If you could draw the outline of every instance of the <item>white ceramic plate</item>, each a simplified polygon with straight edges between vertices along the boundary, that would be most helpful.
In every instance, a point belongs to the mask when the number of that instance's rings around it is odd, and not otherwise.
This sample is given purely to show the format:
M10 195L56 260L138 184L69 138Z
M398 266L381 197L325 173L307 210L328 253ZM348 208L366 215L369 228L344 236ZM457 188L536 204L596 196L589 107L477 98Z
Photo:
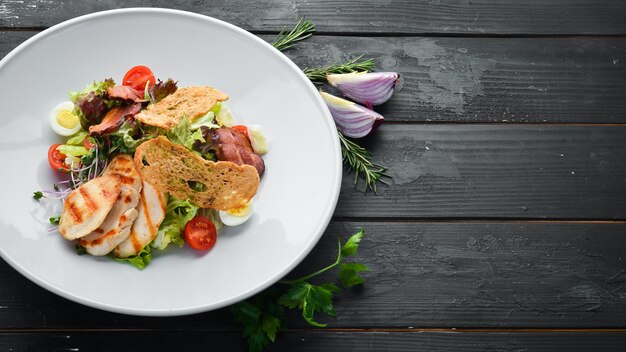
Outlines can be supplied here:
M0 157L4 164L2 176L3 194L0 215L0 255L13 267L35 283L70 300L101 309L128 314L161 316L197 313L229 305L259 292L287 274L309 253L327 226L337 201L341 179L340 148L332 118L315 88L290 60L254 35L227 23L204 16L180 11L156 9L127 9L97 13L73 19L53 27L28 40L0 61ZM60 214L61 204L32 200L33 191L51 188L56 176L47 163L47 148L60 140L49 128L48 113L58 103L67 99L67 90L79 90L92 81L112 77L119 82L127 69L136 65L148 65L158 77L176 79L180 86L211 85L230 95L229 106L239 120L249 124L261 124L271 143L271 151L265 156L266 172L255 200L255 213L249 222L239 227L221 230L216 247L204 255L185 247L155 254L152 263L143 271L111 259L76 255L73 243L63 240L57 232L48 233L48 216Z

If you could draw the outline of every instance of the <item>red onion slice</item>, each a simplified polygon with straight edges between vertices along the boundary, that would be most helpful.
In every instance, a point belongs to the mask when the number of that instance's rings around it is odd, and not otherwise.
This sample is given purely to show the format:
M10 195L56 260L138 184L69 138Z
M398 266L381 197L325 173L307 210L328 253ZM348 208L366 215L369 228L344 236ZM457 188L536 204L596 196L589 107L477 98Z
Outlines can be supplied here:
M364 104L369 107L373 105L379 105L385 102L392 96L395 86L398 82L399 74L395 72L355 72L357 73L337 74L330 74L326 77L328 82L333 86L337 88L346 96L353 100Z
M384 120L383 116L373 111L355 103L332 95L324 92L320 92L330 111L336 123L338 130L348 137L359 138L366 136Z

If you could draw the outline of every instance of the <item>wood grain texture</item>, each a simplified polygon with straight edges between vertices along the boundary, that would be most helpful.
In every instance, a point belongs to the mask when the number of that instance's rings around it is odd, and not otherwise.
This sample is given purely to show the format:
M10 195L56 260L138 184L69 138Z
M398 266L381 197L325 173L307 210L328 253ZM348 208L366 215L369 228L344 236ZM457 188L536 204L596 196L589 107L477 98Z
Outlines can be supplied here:
M337 319L319 316L319 321L328 323L330 328L540 328L553 327L576 328L626 328L626 258L623 250L626 246L626 224L508 223L408 223L333 222L309 257L287 277L297 277L317 270L335 261L337 238L345 239L361 225L367 230L358 254L354 259L367 265L372 271L364 274L366 281L364 286L338 294L335 303ZM223 331L240 329L225 310L184 317L163 318L135 317L99 311L64 300L36 286L2 262L0 269L3 284L0 288L0 330L21 329L156 329L203 331ZM310 328L296 313L289 313L288 321L289 328ZM315 282L321 283L336 277L336 273L328 273Z
M314 36L286 54L301 67L317 67L348 60L362 54L375 59L377 71L398 71L402 77L392 99L376 109L388 120L397 121L512 122L582 122L597 123L626 122L626 110L621 100L626 94L626 39L607 38L603 39L567 38L536 39L518 38L499 39L473 38L366 38Z
M501 34L626 34L626 23L622 20L626 14L626 4L619 0L557 0L548 2L542 0L522 1L509 0L435 1L391 0L372 2L352 0L320 0L316 1L294 0L272 0L257 2L216 0L212 1L118 0L108 0L93 2L64 0L60 1L40 0L12 1L7 0L0 3L0 27L48 27L70 18L93 12L124 7L165 7L191 11L219 18L249 30L265 31L270 30L277 31L304 16L314 21L321 31L347 33L461 34L478 35Z
M316 67L347 60L362 54L375 59L379 71L398 71L401 75L400 84L391 100L377 109L389 121L421 122L428 121L482 122L540 122L626 123L626 106L622 102L626 89L626 39L609 38L599 39L580 39L554 38L550 39L420 38L375 38L314 36L286 54L301 67ZM36 32L0 31L0 58ZM272 41L273 35L262 35L263 40ZM324 90L337 93L331 86Z
M568 125L419 125L385 124L365 143L375 155L374 160L389 167L389 174L393 177L391 186L380 185L377 196L358 190L363 187L354 186L352 177L345 176L335 216L343 217L444 218L522 218L626 219L626 126Z
M626 347L626 333L557 333L553 332L537 333L462 333L426 332L404 333L366 332L290 331L279 336L276 343L268 347L267 351L289 351L310 352L347 351L469 351L483 352L498 351L621 351ZM180 350L182 344L185 351L247 351L245 341L235 332L222 333L190 331L147 331L145 332L96 332L6 333L0 334L0 350L9 351L150 351Z

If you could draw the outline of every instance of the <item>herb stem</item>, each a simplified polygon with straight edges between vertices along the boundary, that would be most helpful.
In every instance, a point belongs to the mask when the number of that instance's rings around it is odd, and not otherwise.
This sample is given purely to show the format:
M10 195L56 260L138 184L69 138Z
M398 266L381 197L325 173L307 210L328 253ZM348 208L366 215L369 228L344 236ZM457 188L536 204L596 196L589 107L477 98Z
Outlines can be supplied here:
M299 41L303 40L311 36L315 31L315 25L311 21L301 18L295 26L291 31L287 33L285 28L282 29L272 44L274 47L280 51L283 51L292 47Z
M362 59L363 55L362 55L343 63L335 64L320 68L305 68L304 71L305 75L314 83L322 83L326 81L326 76L329 74L337 74L357 72L368 72L374 69L374 61L371 59Z
M279 283L281 284L285 284L290 285L298 282L305 281L323 273L331 269L332 269L340 264L342 259L341 243L339 240L338 246L339 250L338 251L338 255L336 261L332 264L311 274L292 280L280 280Z

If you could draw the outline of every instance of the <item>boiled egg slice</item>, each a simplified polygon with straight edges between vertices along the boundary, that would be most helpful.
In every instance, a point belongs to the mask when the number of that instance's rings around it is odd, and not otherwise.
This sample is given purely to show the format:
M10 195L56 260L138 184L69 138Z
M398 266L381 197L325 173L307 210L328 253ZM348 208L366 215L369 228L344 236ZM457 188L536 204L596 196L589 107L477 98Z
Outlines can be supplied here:
M247 221L251 217L252 213L252 200L245 205L245 206L227 211L219 211L219 215L220 219L224 225L231 226L235 226L240 225Z
M72 113L74 106L73 102L66 101L59 104L51 111L50 118L50 124L54 132L62 136L70 136L78 132L81 128L80 122L78 116Z

